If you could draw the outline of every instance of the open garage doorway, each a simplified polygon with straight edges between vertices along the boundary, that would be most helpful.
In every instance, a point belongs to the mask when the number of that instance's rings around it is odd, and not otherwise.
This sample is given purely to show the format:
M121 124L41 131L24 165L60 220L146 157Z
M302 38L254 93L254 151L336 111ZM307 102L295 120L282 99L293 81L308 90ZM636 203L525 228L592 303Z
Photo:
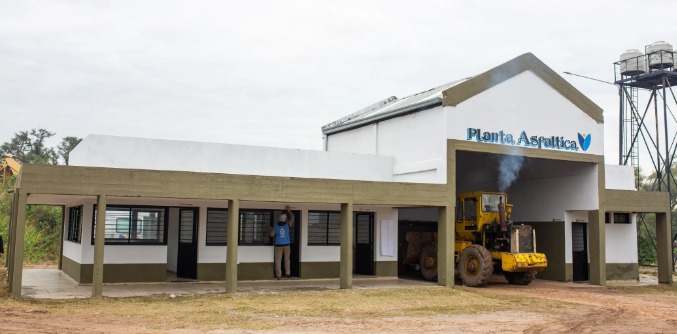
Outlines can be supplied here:
M593 210L598 207L598 185L597 164L589 162L571 161L569 155L563 155L562 159L556 159L557 155L553 153L553 158L537 158L512 155L465 151L456 151L456 185L457 195L465 192L482 191L505 192L509 203L513 205L511 219L516 224L531 225L536 231L537 251L546 255L548 259L548 268L538 273L538 278L557 280L572 280L567 274L571 269L567 267L567 254L571 254L570 243L567 242L565 214L568 210Z
M398 277L402 278L425 279L421 273L421 255L427 249L436 247L438 223L437 222L437 208L399 208L398 213Z
M548 261L548 267L537 274L538 278L564 281L571 280L571 236L567 234L566 212L570 210L579 210L583 212L597 208L599 195L597 187L598 183L597 167L595 163L565 160L538 158L480 152L456 151L456 196L468 192L506 192L508 203L512 205L511 219L514 224L531 225L535 231L537 252L546 254ZM427 246L436 245L437 235L437 208L400 208L398 212L399 221L398 240L398 273L399 277L423 278L421 256ZM481 240L481 235L477 235L477 240Z

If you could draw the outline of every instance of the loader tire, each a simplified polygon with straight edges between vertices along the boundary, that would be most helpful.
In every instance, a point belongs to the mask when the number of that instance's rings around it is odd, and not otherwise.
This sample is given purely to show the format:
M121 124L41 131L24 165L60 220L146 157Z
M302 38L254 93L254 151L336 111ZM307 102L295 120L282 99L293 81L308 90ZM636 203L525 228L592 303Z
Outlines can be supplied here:
M464 285L471 287L479 287L486 286L490 279L493 273L493 261L490 252L484 247L480 245L474 244L466 248L461 252L459 264L460 277Z
M420 264L420 270L421 274L425 280L432 281L437 281L437 248L431 245L424 248L421 253Z
M504 275L506 279L510 284L519 285L527 285L531 283L535 278L536 273L534 272L505 272Z

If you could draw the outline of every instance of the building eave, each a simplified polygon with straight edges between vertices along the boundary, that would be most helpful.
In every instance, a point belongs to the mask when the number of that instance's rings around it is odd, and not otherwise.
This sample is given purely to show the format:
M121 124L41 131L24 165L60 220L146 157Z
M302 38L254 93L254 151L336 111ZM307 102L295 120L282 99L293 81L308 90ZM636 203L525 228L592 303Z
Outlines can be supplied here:
M389 112L368 117L355 122L338 125L334 127L323 128L322 131L324 135L331 135L346 131L367 125L377 123L389 119L403 116L442 105L442 98L438 97L435 97L406 106L406 107L395 109Z

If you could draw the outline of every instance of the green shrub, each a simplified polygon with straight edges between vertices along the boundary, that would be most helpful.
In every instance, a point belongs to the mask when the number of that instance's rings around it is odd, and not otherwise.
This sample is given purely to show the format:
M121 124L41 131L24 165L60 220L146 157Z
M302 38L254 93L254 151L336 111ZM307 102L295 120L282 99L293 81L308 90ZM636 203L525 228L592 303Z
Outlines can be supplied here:
M24 239L24 264L54 263L58 261L61 238L62 216L62 207L53 206L31 205L27 207L26 216L26 229ZM13 180L2 185L2 191L0 191L0 234L5 242L5 251L7 251L11 203L12 194L5 192L13 187Z

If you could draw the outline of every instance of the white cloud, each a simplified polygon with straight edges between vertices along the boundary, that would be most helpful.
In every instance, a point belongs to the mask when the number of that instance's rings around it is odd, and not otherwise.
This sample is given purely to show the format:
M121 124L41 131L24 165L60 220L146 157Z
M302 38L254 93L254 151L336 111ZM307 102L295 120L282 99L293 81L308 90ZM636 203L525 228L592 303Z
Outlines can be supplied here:
M568 71L612 82L613 63L626 48L641 48L656 40L677 38L672 18L677 6L673 1L653 1L649 4L635 1L426 1L411 2L369 1L52 1L4 1L0 8L0 107L5 121L0 122L0 138L9 139L16 131L42 126L64 136L85 136L90 133L321 149L321 126L390 95L403 96L484 71L525 52L532 52L559 73ZM615 161L618 100L616 87L570 76L564 77L605 109L608 161Z

